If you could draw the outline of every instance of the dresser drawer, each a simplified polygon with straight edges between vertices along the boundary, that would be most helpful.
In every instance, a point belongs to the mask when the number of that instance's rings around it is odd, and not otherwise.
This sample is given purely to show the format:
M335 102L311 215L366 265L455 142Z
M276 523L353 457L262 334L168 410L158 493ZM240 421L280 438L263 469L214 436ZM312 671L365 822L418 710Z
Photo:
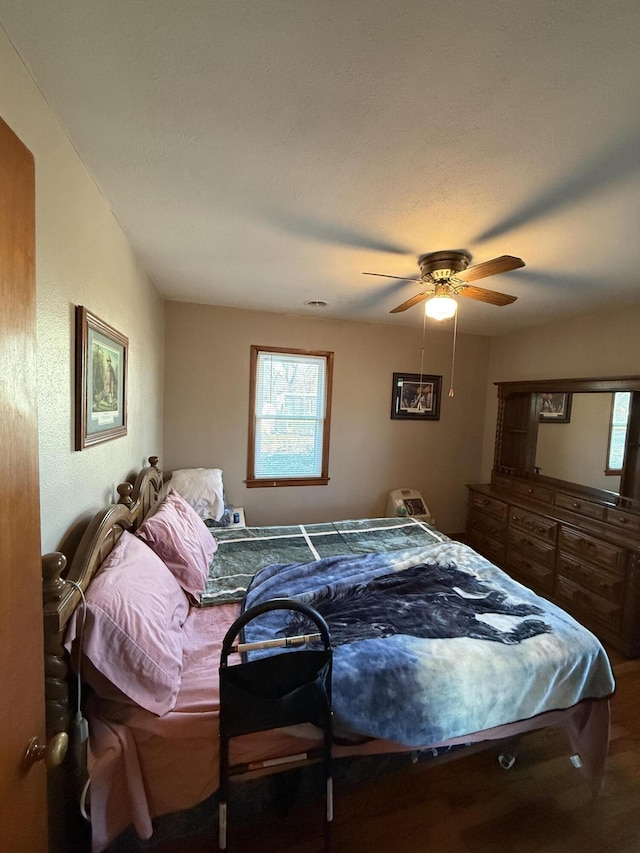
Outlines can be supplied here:
M558 576L556 584L556 598L560 605L565 607L573 613L583 614L589 620L596 620L614 630L619 631L621 623L622 610L620 606L589 591L563 577Z
M467 535L468 545L491 561L500 565L504 563L505 549L506 551L505 543L497 540L475 529L471 529Z
M640 515L611 508L606 509L606 521L615 526L630 533L640 533Z
M556 506L576 512L583 516L599 520L604 520L605 516L606 508L575 497L567 494L557 493L554 501Z
M552 544L556 542L556 533L558 525L556 521L552 519L548 519L533 513L528 512L517 507L511 506L509 510L509 526L528 533L540 538Z
M553 591L554 575L553 570L547 566L543 566L517 552L509 552L507 560L507 571L511 574L518 580L542 592L550 593Z
M624 562L624 550L614 545L607 543L566 527L562 526L560 530L559 545L561 550L575 556L592 564L616 573L622 569Z
M560 552L558 560L557 573L562 576L595 593L614 602L623 600L624 588L624 574L614 574L578 561Z
M547 503L551 503L553 498L553 492L549 489L545 488L541 486L533 485L523 482L512 481L510 487L511 490L517 494L536 500Z
M478 510L503 521L507 520L508 505L504 502L478 492L469 492L469 508Z
M555 555L555 548L552 544L548 544L536 539L526 532L521 531L517 529L510 528L508 532L508 556L510 558L514 550L518 551L527 559L533 560L553 570Z
M476 510L472 509L470 513L468 523L470 528L492 537L502 542L506 541L506 521Z

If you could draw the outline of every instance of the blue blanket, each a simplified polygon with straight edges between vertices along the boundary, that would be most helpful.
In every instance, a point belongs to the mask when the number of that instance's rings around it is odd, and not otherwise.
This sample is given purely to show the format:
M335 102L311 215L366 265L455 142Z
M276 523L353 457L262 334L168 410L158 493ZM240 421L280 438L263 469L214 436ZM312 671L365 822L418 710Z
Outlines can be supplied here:
M275 597L295 598L314 607L328 622L334 647L333 704L337 728L414 747L431 745L537 715L545 711L568 708L583 699L609 696L615 687L609 661L599 641L564 611L525 588L464 544L448 541L391 553L327 557L313 562L269 565L256 574L245 599L245 609ZM249 622L244 631L248 642L308 632L302 615L288 611L273 611Z

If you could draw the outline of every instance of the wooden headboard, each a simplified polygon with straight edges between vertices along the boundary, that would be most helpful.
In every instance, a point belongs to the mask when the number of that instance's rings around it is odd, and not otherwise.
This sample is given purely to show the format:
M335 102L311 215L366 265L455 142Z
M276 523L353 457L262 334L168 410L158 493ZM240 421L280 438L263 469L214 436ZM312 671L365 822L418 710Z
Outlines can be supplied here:
M162 497L163 475L158 466L158 457L152 456L149 460L149 466L141 470L133 484L126 482L117 487L119 501L102 510L92 519L82 537L68 571L66 557L58 552L47 554L42 557L43 587L45 664L45 697L47 738L70 729L70 700L68 656L63 644L66 625L81 601L79 590L64 580L74 581L84 592L103 561L113 548L124 530L134 532Z

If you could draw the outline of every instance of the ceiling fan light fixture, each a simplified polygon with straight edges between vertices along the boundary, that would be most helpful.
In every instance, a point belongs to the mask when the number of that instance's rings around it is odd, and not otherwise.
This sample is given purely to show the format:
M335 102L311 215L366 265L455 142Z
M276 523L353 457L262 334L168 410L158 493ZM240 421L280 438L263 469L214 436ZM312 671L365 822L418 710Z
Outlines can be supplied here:
M439 294L430 297L425 304L425 315L430 318L441 321L454 317L457 310L457 304L455 298L449 295L443 294Z

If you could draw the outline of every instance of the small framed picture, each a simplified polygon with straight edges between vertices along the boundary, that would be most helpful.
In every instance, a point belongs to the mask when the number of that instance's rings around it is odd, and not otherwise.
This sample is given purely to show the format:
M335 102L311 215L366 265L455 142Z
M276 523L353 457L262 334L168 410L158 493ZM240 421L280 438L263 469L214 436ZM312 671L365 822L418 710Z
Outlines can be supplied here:
M410 373L393 373L391 419L434 420L439 420L442 376Z
M76 306L76 438L75 445L78 450L125 435L127 431L127 377L128 339L82 306Z
M570 423L572 393L559 393L541 393L541 408L538 421L543 422Z

